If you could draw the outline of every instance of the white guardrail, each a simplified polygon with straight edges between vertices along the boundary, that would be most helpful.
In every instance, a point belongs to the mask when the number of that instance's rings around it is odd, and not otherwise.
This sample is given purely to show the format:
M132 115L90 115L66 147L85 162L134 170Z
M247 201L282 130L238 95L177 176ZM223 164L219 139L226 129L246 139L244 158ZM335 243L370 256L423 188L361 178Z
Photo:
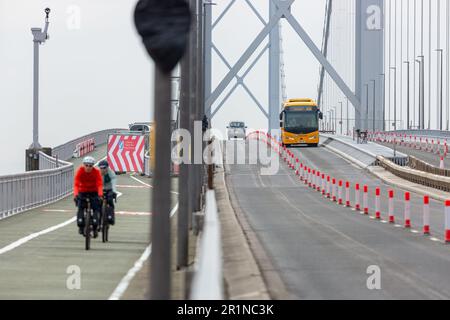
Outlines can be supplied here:
M191 300L223 300L222 256L221 237L217 205L214 191L210 190L206 194L205 215L203 227L203 232L200 241L196 271L192 282L191 295Z
M39 170L13 175L0 176L0 220L13 215L60 200L73 192L74 167L72 163L65 161L71 159L77 144L88 139L94 138L96 146L107 143L108 135L111 133L121 129L109 129L90 134L68 142L53 149L53 158L40 151L39 155Z
M41 152L40 151L39 156L41 170L14 175L0 176L0 220L24 211L57 201L72 193L73 185L74 171L73 164L68 162L55 159Z

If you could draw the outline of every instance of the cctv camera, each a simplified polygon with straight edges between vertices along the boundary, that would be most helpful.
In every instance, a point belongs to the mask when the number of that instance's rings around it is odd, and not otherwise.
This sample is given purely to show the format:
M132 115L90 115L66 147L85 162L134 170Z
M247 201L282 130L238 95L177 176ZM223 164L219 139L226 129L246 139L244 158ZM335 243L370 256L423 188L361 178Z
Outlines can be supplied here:
M50 8L46 8L45 11L46 14L48 14L52 11L51 10Z

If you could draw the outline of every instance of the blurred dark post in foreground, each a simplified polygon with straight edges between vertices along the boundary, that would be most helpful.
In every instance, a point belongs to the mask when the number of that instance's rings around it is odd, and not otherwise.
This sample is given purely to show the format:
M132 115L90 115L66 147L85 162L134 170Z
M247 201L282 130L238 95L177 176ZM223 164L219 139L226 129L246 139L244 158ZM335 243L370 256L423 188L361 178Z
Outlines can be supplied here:
M155 138L155 157L154 184L152 200L152 219L151 236L152 246L150 283L150 299L166 300L171 298L171 238L170 234L171 188L171 91L171 73L184 54L186 48L191 18L189 7L185 0L140 0L137 4L135 11L135 25L149 54L155 63L155 74L154 83L155 87L154 104Z

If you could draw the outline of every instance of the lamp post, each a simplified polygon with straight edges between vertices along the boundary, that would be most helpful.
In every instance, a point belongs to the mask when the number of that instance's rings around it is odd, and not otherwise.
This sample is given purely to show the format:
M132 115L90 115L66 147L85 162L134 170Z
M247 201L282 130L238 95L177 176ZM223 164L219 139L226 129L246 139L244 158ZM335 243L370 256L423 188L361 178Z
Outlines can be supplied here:
M342 136L343 132L343 102L339 101L340 107L340 133Z
M424 56L422 55L417 57L421 59L420 60L416 59L416 62L419 63L419 129L423 130L425 125L424 116Z
M34 51L33 90L33 143L31 144L30 149L40 149L41 147L39 141L39 75L39 46L44 43L48 40L49 16L51 11L49 8L45 8L45 14L46 14L44 31L40 28L33 28L31 29L33 37Z
M404 62L407 66L407 130L411 129L410 128L410 61L406 61Z
M368 120L369 110L368 112L369 106L369 84L365 84L366 90L366 114L365 125L365 129L368 130Z
M394 124L393 122L394 131L398 130L397 129L396 123L397 109L397 89L396 91L397 81L396 74L397 68L395 67L390 67L391 70L394 70Z
M349 130L349 101L347 97L346 100L346 112L347 118L346 123L347 121L346 130L347 131L346 135L348 135L350 131Z
M439 55L438 64L438 69L440 73L439 75L438 73L438 80L439 84L438 89L438 96L437 94L438 100L438 106L439 110L438 117L438 126L439 130L442 130L443 112L443 49L436 49L436 51Z
M375 132L375 126L376 122L375 119L376 113L375 115L376 99L376 80L371 80L372 83L373 81L373 104L372 117L373 115L372 124L372 131Z
M382 126L382 130L385 131L385 74L383 73L380 74L382 81L381 79L382 83L381 87L382 89L382 115L383 113L382 120L383 124Z

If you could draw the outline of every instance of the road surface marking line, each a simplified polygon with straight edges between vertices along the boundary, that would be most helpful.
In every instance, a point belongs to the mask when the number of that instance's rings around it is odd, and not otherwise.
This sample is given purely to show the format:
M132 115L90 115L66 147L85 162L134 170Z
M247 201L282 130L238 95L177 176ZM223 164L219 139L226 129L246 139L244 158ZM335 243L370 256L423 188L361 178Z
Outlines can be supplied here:
M38 237L49 233L64 227L76 221L76 217L74 217L64 222L35 233L33 233L14 242L0 249L0 255L7 252L12 250ZM74 212L71 210L67 210L63 212ZM45 209L47 210L42 210L44 211L48 211L51 209ZM50 212L58 212L54 210ZM121 194L117 196L119 197L123 194Z
M411 232L416 234L420 232L416 230L411 230Z
M35 233L31 234L16 241L0 249L0 255L10 251L42 235L49 233L66 226L76 221L76 217L74 217L60 224L56 225Z
M132 175L130 175L131 178L136 181L150 188L153 188L153 186L139 179ZM172 194L177 194L177 195L180 193L173 191L171 191Z
M127 273L122 279L114 291L108 299L109 300L119 300L125 292L136 274L141 270L145 261L150 257L152 250L152 244L150 244L145 250L141 256L134 264L134 265ZM179 204L177 203L170 213L171 218L177 212Z
M439 239L434 237L433 237L428 238L432 241L436 242L440 242L440 240Z
M402 226L398 224L393 225L397 228L401 228Z
M389 222L385 220L380 220L382 221L380 222L385 224Z
M140 186L132 185L117 185L118 188L143 188L145 189L150 187L147 186L143 186L145 185Z

